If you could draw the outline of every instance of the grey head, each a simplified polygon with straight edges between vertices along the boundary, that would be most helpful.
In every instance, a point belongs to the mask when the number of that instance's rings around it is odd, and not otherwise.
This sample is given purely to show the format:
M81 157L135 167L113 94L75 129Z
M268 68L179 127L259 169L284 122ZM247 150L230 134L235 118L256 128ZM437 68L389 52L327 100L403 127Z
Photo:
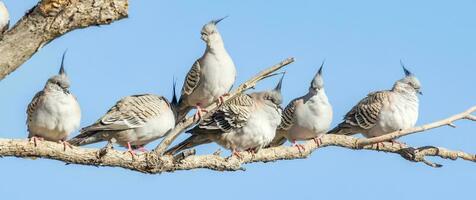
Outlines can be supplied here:
M411 72L406 68L402 61L400 61L400 63L404 72L405 76L405 77L401 79L396 82L393 88L395 90L409 92L419 94L421 95L422 93L421 88L421 84L417 77Z
M220 33L218 32L217 25L220 22L224 19L228 17L229 16L225 16L225 17L215 20L213 20L203 26L201 32L201 39L207 43L209 45L215 42L222 42L222 39Z
M285 72L283 72L281 77L278 83L274 89L272 90L267 91L258 93L258 97L263 99L264 102L269 105L277 105L279 106L282 102L282 96L281 92L283 77L284 79Z
M70 86L70 82L66 72L64 68L64 61L67 50L63 54L62 58L61 65L60 69L57 75L55 75L48 79L46 86L49 87L51 87L63 90L63 91L67 92Z
M322 76L322 72L325 61L326 60L324 60L321 65L318 71L315 75L312 81L311 82L309 89L309 91L314 92L318 92L320 90L324 89L324 81Z

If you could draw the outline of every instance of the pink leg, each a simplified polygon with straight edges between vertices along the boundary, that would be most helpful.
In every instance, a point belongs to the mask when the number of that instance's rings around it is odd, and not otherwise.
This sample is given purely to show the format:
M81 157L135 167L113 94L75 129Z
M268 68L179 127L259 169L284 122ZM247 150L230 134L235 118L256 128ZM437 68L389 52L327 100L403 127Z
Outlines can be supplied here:
M37 140L42 141L44 141L44 138L36 136L33 136L29 138L30 143L32 141L33 141L35 148L37 145Z
M134 158L136 154L132 148L130 142L127 142L127 144L128 150L125 152L123 153L130 153L133 158Z

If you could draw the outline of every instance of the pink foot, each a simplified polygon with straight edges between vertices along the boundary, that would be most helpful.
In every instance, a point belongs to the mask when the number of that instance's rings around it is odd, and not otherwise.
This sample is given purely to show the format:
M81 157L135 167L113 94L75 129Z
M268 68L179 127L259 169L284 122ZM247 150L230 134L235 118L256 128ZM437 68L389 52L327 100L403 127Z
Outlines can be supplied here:
M251 154L255 154L258 152L254 149L250 148L251 149L247 149L246 151Z
M239 158L239 159L243 159L242 155L237 151L236 150L232 150L232 156L235 156Z
M203 112L206 112L204 113L208 112L207 110L202 108L201 105L202 104L197 104L196 107L197 112L195 113L194 118L195 119L201 120L203 115Z
M66 141L62 140L60 140L59 143L63 144L64 150L65 152L67 148L68 147L71 149L74 147Z
M380 151L378 150L380 150L380 146L384 147L384 146L383 142L378 142L380 143L376 143L376 150Z
M390 141L392 144L392 146L396 144L398 144L400 148L402 148L406 146L406 144L398 141L396 140L392 140Z
M313 138L314 142L316 143L317 147L320 147L322 145L322 141L321 138Z
M33 136L29 138L29 141L34 143L35 148L37 145L37 140L42 141L44 141L44 138L35 136Z
M303 150L304 151L305 151L305 147L303 145L296 143L295 139L293 142L292 140L292 146L296 147L299 151L301 154Z
M230 96L230 94L228 93L226 93L222 95L218 98L217 106L220 106L224 104L224 97L226 96Z

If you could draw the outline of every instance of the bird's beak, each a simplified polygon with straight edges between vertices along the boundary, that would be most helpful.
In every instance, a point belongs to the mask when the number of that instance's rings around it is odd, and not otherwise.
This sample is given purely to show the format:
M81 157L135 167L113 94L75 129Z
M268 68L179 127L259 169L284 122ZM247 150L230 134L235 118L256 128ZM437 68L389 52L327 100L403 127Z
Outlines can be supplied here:
M65 50L62 57L61 66L59 71L59 75L67 75L65 70L64 67L64 63L65 57L67 50Z

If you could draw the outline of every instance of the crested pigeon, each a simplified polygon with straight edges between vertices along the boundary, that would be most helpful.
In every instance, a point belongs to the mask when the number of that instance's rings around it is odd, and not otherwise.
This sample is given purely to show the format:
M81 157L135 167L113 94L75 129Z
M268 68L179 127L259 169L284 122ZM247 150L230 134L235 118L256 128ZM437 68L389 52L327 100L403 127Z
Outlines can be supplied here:
M283 144L287 139L300 149L304 146L296 144L296 140L308 140L313 139L319 146L320 137L326 133L329 129L332 121L333 115L332 107L328 100L324 87L324 82L322 76L322 70L324 63L324 61L311 82L308 93L291 101L284 110L282 116L282 121L277 131L276 136L270 146L278 146Z
M34 140L36 145L36 139L45 139L49 141L60 141L67 145L64 142L71 133L80 127L81 112L79 104L76 98L69 90L70 86L70 82L64 68L65 51L63 55L59 74L49 78L42 91L38 91L27 108L27 125L29 133L29 138Z
M217 28L217 24L226 17L220 19L211 21L203 26L201 33L201 38L206 44L206 49L202 57L196 60L186 77L183 86L177 109L178 117L178 121L182 120L190 110L196 107L197 111L196 116L201 117L202 108L207 106L217 99L222 103L223 101L223 96L227 94L235 82L236 76L236 70L232 59L225 48L222 38Z
M0 0L0 39L2 39L4 33L8 30L9 26L10 18L9 19L9 14L8 10L4 4L3 1Z
M421 89L421 85L417 77L413 74L401 63L403 69L405 74L405 77L395 82L393 88L389 90L373 92L363 99L346 114L342 123L329 132L330 134L351 135L359 133L368 138L380 136L396 131L413 127L417 121L419 113L419 100L418 95L422 94Z
M146 151L143 146L166 135L169 131L173 129L175 125L176 117L175 108L177 101L175 94L175 82L173 85L173 95L171 103L165 97L151 94L134 95L125 97L118 101L113 107L108 110L106 114L93 124L81 129L81 133L69 141L70 145L80 146L105 141L117 143L123 147L127 147L129 152L133 155L135 149Z
M256 152L265 147L275 138L276 129L281 122L281 115L282 109L280 105L282 101L281 91L282 77L275 89L267 91L248 94L241 94L227 102L214 113L211 117L203 119L201 123L194 128L187 132L192 134L192 136L169 150L165 154L175 154L181 151L206 143L215 142L224 147L231 150L233 155L240 157L239 151L249 151Z

